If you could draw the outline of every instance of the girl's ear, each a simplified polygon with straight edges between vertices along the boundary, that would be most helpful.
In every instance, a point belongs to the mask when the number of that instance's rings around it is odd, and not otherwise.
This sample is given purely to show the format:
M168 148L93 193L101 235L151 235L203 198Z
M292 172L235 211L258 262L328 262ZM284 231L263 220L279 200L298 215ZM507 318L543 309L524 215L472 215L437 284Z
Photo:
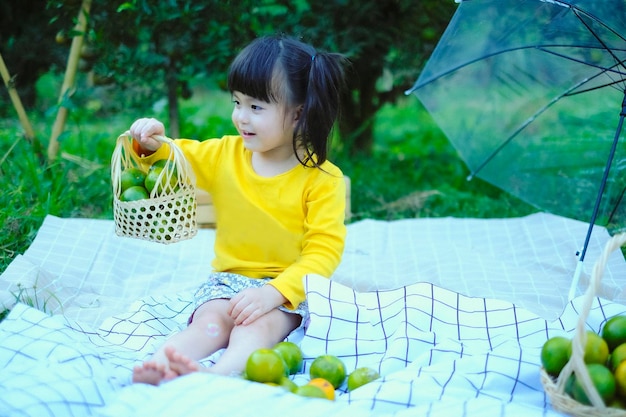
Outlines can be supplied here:
M296 107L294 114L294 122L298 122L299 121L303 111L303 105L300 105Z

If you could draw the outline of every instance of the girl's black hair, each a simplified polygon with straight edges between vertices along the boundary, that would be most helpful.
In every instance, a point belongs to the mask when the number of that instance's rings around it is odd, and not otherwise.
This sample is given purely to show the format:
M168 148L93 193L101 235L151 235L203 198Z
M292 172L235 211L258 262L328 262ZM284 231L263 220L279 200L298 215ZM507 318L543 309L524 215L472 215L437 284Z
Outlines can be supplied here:
M331 131L339 116L340 108L340 99L345 82L344 77L345 58L340 54L318 52L310 45L282 35L258 37L241 51L230 66L228 77L228 89L232 92L236 91L265 102L285 103L289 106L303 106L294 133L293 143L294 151L303 166L320 166L327 158ZM301 159L298 149L303 149L306 155Z

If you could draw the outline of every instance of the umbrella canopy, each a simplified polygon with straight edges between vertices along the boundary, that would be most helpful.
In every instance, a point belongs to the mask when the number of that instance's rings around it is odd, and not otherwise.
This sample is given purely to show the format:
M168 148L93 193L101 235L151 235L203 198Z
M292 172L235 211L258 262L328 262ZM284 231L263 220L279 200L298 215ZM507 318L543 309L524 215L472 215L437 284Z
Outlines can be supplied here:
M407 93L414 92L455 147L471 171L470 177L477 176L515 195L538 208L560 215L590 222L589 235L594 223L603 225L613 232L626 226L626 143L619 140L626 107L626 2L622 0L473 0L462 1L414 86ZM582 249L581 262L584 258L586 242Z

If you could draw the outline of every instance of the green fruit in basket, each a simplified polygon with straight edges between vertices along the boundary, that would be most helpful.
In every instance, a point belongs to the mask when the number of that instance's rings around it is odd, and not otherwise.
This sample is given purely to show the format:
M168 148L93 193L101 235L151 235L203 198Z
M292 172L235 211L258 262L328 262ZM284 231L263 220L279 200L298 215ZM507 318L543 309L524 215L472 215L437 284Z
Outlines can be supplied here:
M145 188L141 186L132 186L123 192L120 196L120 201L128 202L140 200L149 198L149 194Z
M121 188L122 192L134 186L143 186L145 181L146 175L141 169L135 168L127 168L121 172L120 176L121 184Z
M599 364L587 364L586 367L592 382L599 394L605 404L612 402L616 392L616 383L614 375L606 366ZM583 404L591 405L591 403L583 388L580 378L576 377L575 376L572 387L572 397L577 401Z
M606 365L609 357L609 348L607 342L598 334L590 330L585 333L587 338L584 353L584 362L588 364L597 363L597 364Z
M609 359L611 369L614 370L618 367L619 364L626 360L626 343L623 343L615 348L611 353Z
M162 169L167 165L174 167L174 165L173 163L169 164L170 161L167 159L162 159L155 162L150 166L149 171L156 169Z
M541 354L541 361L542 365L548 374L552 376L558 376L565 365L569 361L571 354L571 340L565 337L559 336L554 336L546 341L542 347Z
M602 329L601 336L606 341L611 352L618 346L626 342L626 316L622 315L618 315L610 318L605 324Z
M177 181L177 176L175 171L169 173L162 168L157 167L153 169L150 169L145 179L144 184L147 191L151 193L154 188L157 187L157 193L160 194L165 190L166 192L168 191L177 190L178 186ZM169 179L169 187L167 187L168 181L168 174L172 175ZM163 171L163 175L159 180L159 178L159 177Z

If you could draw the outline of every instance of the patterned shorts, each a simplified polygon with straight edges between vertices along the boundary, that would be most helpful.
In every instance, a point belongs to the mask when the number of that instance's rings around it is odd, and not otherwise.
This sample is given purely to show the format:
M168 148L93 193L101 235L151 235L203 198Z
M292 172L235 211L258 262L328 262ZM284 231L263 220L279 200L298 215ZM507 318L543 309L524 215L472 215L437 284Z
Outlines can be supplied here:
M212 272L209 276L206 282L201 285L196 291L194 297L195 301L194 312L201 305L213 299L230 299L243 290L249 288L260 288L273 278L252 279L238 274L223 272ZM280 310L287 313L300 315L303 319L303 324L308 317L308 308L306 300L293 310L289 309L282 305L277 308ZM193 319L193 312L189 322Z

